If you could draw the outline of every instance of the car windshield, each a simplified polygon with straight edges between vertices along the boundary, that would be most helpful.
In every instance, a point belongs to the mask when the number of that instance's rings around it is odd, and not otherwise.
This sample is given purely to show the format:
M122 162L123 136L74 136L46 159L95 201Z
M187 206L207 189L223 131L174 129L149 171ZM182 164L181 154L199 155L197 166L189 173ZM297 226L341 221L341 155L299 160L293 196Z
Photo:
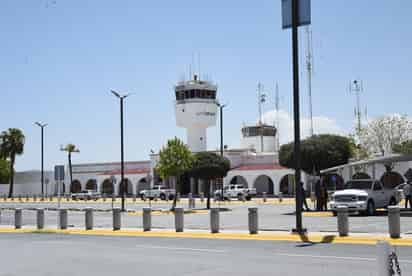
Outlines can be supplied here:
M348 181L346 184L346 189L359 189L364 190L371 189L372 187L372 182L368 181Z

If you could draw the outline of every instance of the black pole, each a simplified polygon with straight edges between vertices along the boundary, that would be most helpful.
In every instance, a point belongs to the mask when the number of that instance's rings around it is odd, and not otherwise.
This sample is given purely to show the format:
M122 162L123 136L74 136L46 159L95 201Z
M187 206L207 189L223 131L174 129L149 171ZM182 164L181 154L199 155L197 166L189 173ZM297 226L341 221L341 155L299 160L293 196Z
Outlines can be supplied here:
M41 191L43 197L44 195L44 126L41 126Z
M300 146L300 123L299 90L299 71L298 48L298 19L299 13L298 0L292 0L292 41L293 63L293 91L294 113L294 147L295 169L295 179L296 213L296 229L293 229L293 231L300 234L305 232L302 226L302 188L300 184L301 182L301 169Z
M126 184L124 182L124 146L123 127L123 102L124 98L122 96L120 99L120 111L121 131L121 181L120 188L122 188L122 189L121 197L122 195L121 211L124 212L125 210L125 186Z
M221 105L219 106L220 110L220 153L223 158L223 156L224 152L222 151L224 150L223 147L223 109L224 105ZM224 188L223 177L222 180L221 195L221 199L223 202L224 198Z

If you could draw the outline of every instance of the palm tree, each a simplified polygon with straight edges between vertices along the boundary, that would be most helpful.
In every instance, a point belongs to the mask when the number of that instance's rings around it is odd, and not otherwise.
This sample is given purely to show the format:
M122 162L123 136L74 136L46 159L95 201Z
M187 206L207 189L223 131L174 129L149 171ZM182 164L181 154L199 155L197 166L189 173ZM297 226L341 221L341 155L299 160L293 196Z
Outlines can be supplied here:
M0 136L0 142L1 140L0 149L0 155L1 157L9 159L10 171L10 179L9 194L9 198L13 196L14 180L14 168L16 156L23 154L24 149L25 137L23 133L20 129L13 128L9 128L7 131L3 131Z
M77 145L71 144L67 144L66 146L61 148L61 151L66 151L68 154L69 173L70 177L70 185L71 185L73 180L72 179L72 169L71 154L74 153L78 153L81 151L75 146Z

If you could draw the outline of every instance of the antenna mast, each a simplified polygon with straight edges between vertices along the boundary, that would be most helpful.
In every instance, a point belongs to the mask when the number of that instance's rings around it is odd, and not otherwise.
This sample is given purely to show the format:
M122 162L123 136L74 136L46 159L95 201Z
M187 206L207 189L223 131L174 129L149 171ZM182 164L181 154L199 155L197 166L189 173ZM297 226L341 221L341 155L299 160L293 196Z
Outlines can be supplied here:
M279 87L277 82L276 81L275 99L275 118L276 136L276 146L275 150L278 151L279 151L280 146L279 129L279 101L280 103L279 94Z
M308 88L309 104L309 108L310 126L309 135L312 136L314 135L313 116L312 94L312 31L311 31L309 26L306 27L307 41L307 45L306 64L307 68Z
M363 84L362 80L354 80L350 82L349 87L349 91L354 94L355 94L356 98L355 116L357 121L356 129L358 136L360 132L362 127L361 120L362 115L360 107L360 95L363 91Z
M264 149L263 140L263 126L262 109L262 105L266 100L266 96L263 92L263 86L259 81L258 86L258 102L259 116L259 120L258 124L260 128L261 144L261 151L262 153Z

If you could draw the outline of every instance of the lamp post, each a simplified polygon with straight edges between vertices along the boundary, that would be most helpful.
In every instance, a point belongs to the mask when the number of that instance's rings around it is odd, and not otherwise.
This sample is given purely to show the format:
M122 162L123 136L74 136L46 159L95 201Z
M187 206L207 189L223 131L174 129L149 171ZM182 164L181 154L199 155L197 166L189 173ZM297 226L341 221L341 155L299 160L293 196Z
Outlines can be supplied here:
M217 104L220 110L220 154L223 158L224 153L223 132L223 108L227 106L226 104L219 104L219 103ZM221 197L222 202L224 199L224 187L223 178L222 180Z
M122 188L121 194L122 198L121 211L124 212L125 210L125 189L127 186L124 181L124 129L123 124L124 126L123 111L124 99L131 95L129 94L121 95L115 91L111 89L111 93L117 97L120 101L120 118L121 130L120 128L121 134L121 177L120 188ZM122 187L123 184L123 189Z
M43 124L39 122L35 122L35 125L39 126L41 129L41 193L43 197L44 195L44 128L48 125L43 123Z

